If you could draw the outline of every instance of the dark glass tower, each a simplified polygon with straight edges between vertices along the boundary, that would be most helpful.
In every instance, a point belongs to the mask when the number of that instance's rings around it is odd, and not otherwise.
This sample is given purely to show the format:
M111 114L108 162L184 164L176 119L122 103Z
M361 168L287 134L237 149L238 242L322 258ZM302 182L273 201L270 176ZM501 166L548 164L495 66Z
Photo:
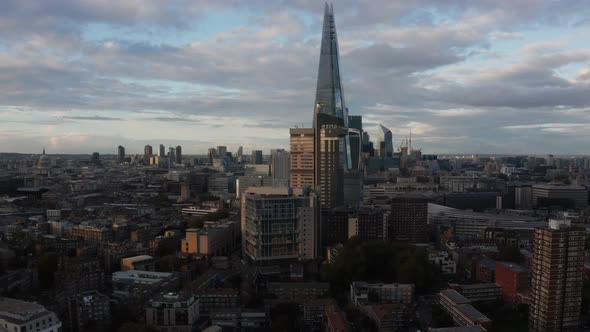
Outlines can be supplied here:
M323 127L328 125L332 126L336 125L348 130L348 110L345 103L342 87L340 73L339 56L336 30L333 9L331 5L326 4L324 16L320 56L315 103L314 128L319 131ZM343 137L340 149L342 164L345 172L351 169L352 163L350 149L350 144L348 134Z

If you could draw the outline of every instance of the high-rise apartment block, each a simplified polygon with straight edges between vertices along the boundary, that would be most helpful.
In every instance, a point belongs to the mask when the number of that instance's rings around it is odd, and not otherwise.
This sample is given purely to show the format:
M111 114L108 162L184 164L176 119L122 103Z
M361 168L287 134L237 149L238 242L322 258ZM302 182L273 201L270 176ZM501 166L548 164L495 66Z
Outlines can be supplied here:
M256 264L294 260L305 260L317 257L319 243L318 206L318 198L314 193L307 190L292 188L251 187L242 196L242 205L241 223L242 235L242 248L244 255Z
M572 227L570 221L562 220L550 220L548 228L536 228L534 232L533 241L534 250L531 265L531 304L529 312L529 332L546 332L569 331L577 330L580 322L582 296L584 261L585 233L584 228Z
M312 128L292 128L290 131L290 152L291 156L290 163L290 185L294 188L298 188L313 187L315 184L315 130Z
M164 145L162 144L160 144L158 154L158 156L162 157L166 157L166 149Z

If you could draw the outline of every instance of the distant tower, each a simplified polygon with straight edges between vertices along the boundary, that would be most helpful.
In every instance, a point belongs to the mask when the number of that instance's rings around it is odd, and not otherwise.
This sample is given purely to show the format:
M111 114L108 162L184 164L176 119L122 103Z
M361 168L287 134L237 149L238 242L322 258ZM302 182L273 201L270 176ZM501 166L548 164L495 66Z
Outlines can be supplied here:
M378 130L377 147L379 151L379 158L389 158L393 157L393 146L392 131L380 124Z
M278 149L276 150L271 150L271 173L273 182L273 186L280 187L286 187L289 185L290 169L290 153L282 149Z
M161 157L165 157L166 155L166 149L164 145L162 144L160 144L159 149L158 156Z
M175 161L176 160L175 153L175 148L173 147L169 147L169 154L168 152L169 164L172 165Z
M243 147L241 146L240 145L237 151L237 162L242 163L243 161Z
M149 164L150 157L153 155L153 150L151 145L146 145L144 148L144 164Z
M91 163L95 165L100 165L100 154L98 152L94 152L92 155L91 159Z
M315 130L312 128L290 128L290 185L295 188L313 187L315 183L315 175L316 177L315 164L314 146L315 138Z
M118 148L118 161L121 163L125 161L125 148L123 146L119 145Z
M263 164L263 154L261 150L253 150L252 153L251 163L254 164Z
M181 146L177 146L176 149L176 164L182 165L182 148Z
M227 153L227 146L218 146L217 149L217 151L219 158L223 158L226 157Z

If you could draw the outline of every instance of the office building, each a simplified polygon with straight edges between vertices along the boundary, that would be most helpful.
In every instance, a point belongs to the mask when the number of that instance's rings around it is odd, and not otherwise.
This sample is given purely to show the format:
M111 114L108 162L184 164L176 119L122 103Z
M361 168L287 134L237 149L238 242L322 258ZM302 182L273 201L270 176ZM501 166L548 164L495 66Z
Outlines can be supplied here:
M177 146L176 149L176 164L181 165L182 163L182 148L181 146Z
M55 313L47 310L42 306L38 304L10 298L0 297L0 331L5 331L9 332L16 331L29 331L52 332L60 331L62 327L62 323L58 318Z
M428 219L428 197L420 194L405 194L391 198L391 212L389 217L388 230L389 239L394 240L417 242L424 242L427 238L427 234L426 230Z
M173 164L176 160L175 152L175 148L173 147L169 147L168 158L170 164Z
M545 207L558 206L564 209L583 208L588 205L588 192L585 187L576 185L568 185L551 183L549 184L536 184L532 186L532 203L534 207Z
M313 128L292 128L290 131L290 185L294 188L298 188L313 187L315 184L316 171L315 170L315 132Z
M243 147L241 146L239 146L236 155L236 159L238 163L242 163L244 161L243 158Z
M119 145L118 148L118 162L122 163L123 162L125 161L125 148L123 146Z
M203 228L201 229L190 228L186 230L186 236L181 243L181 251L187 253L214 256L227 255L231 253L236 244L236 240L239 235L239 224L235 221L221 221L217 222L206 222Z
M263 164L263 152L260 150L254 150L252 151L251 162L253 164Z
M583 283L585 232L584 228L572 227L569 221L551 219L547 228L538 228L534 230L533 257L531 264L531 303L529 313L529 332L572 331L578 328L580 321L582 287Z
M261 264L293 260L305 260L317 257L318 251L319 221L318 199L315 193L294 188L251 187L242 196L241 213L242 247L244 255L257 264Z
M270 163L270 169L271 175L273 182L273 186L282 187L288 187L289 183L291 163L290 153L282 149L271 150Z
M162 144L160 144L158 152L158 156L161 157L166 157L166 150L164 145Z
M223 158L227 156L227 146L218 146L217 149L217 153L218 157Z
M150 163L150 159L153 154L153 150L151 145L146 145L144 148L144 164L148 164Z
M387 128L380 124L378 129L377 146L379 157L383 159L388 158L393 158L393 145L392 132Z
M160 331L167 331L190 332L196 330L196 323L199 318L199 302L194 295L187 293L166 293L155 296L146 307L146 323L155 327Z

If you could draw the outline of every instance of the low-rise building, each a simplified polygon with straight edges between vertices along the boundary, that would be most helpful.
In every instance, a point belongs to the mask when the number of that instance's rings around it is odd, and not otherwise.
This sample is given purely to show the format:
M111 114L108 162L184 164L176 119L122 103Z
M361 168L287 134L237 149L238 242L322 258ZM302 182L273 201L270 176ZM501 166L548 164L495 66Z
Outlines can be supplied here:
M168 282L172 282L176 279L174 273L136 270L128 270L126 271L117 271L112 274L112 278L113 288L117 289L121 289L139 285L151 287L156 287Z
M4 297L0 297L0 331L8 331L6 332L18 331L23 332L27 331L50 332L55 332L60 331L62 327L62 323L58 318L55 313L47 310L42 306L38 304Z
M485 328L491 326L492 321L486 316L480 312L471 305L471 301L459 293L455 290L449 289L451 290L444 290L439 293L439 302L441 306L451 317L456 324L460 326L481 326Z
M461 293L466 298L473 302L480 302L495 301L501 299L501 287L495 283L480 283L476 284L451 284L450 288L454 289Z
M409 304L413 303L415 288L414 284L402 284L394 283L390 284L378 283L372 283L361 281L354 281L350 286L350 299L355 306L360 306L375 302L373 304L396 303ZM375 295L375 301L371 301L370 296Z
M382 304L378 305L366 306L362 309L375 324L378 332L390 332L399 331L407 328L409 323L411 320L412 308L405 304Z
M326 304L324 308L325 332L347 332L351 331L350 325L346 319L344 314L335 302L331 302Z
M506 262L497 262L496 267L496 283L501 287L502 298L505 303L514 304L519 302L519 298L518 293L521 292L529 287L529 271L522 266L514 263Z
M69 300L69 325L70 331L78 332L87 331L107 331L111 325L111 314L109 297L96 291L89 291L75 295Z
M456 274L456 263L449 255L446 251L438 250L430 250L428 254L428 259L430 263L438 267L439 271L443 274Z
M124 271L132 270L151 271L155 271L155 261L153 257L148 255L140 255L138 256L129 257L121 259L121 270Z
M320 297L327 293L330 287L329 283L321 282L269 282L267 285L268 292L275 295L280 299L286 299L291 301L300 302Z
M234 309L239 307L238 299L239 295L237 291L227 288L204 288L196 291L192 294L199 300L199 311L201 316L209 316L211 313L228 309Z

